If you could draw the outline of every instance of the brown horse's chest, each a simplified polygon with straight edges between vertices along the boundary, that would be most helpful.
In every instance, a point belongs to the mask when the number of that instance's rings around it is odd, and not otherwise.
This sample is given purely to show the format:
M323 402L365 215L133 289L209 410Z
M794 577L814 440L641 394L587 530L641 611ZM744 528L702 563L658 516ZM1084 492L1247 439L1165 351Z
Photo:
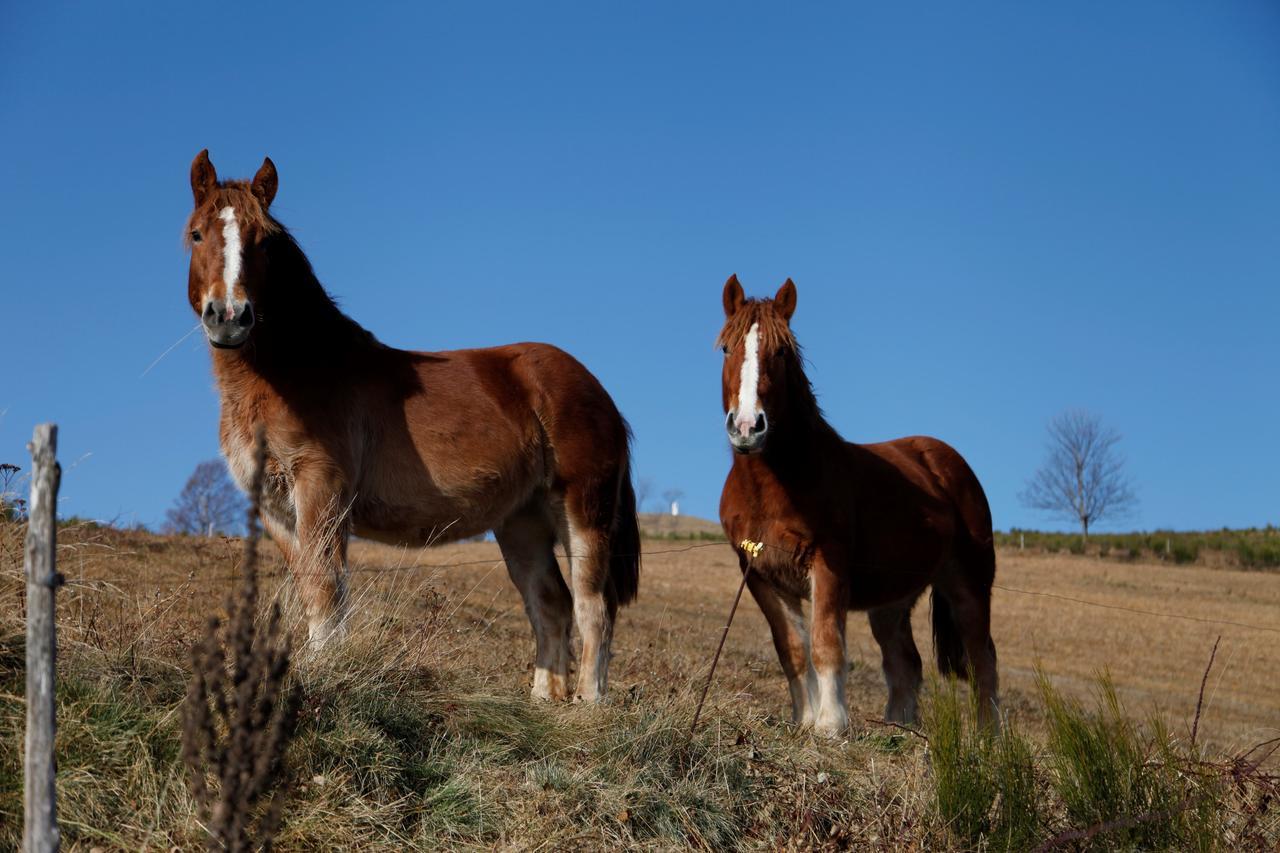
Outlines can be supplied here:
M733 546L740 554L748 552L752 570L779 588L799 597L807 598L810 590L809 577L818 548L817 540L805 524L770 517L758 512L745 512L722 516L722 522Z
M752 568L780 589L806 598L810 593L811 573L819 563L841 578L855 607L866 607L909 594L920 586L919 580L933 576L941 560L950 536L949 517L922 506L906 505L891 493L876 500L860 500L850 491L828 500L812 499L822 491L816 483L812 488L784 488L774 479L740 471L731 473L722 498L721 515L726 532L739 554L744 552L743 540L763 545L751 560Z
M295 510L292 494L292 479L289 473L289 467L270 451L270 441L268 441L268 451L265 461L265 473L261 499L262 509L291 530L295 525ZM255 451L253 439L246 431L237 428L232 424L224 422L221 438L221 448L233 477L242 490L247 493L251 491L255 472Z

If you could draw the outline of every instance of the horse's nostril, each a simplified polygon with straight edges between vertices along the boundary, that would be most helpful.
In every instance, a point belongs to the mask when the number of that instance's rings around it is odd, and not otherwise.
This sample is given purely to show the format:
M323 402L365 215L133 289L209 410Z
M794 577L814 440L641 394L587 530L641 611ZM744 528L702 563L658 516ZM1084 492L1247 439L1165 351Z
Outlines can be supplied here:
M207 325L212 325L218 323L223 307L222 302L218 300L210 300L205 303L202 315L202 321Z
M732 411L729 411L726 416L726 421L725 425L727 430L731 433L734 432L734 423L736 419L736 412Z
M248 328L254 324L255 319L253 307L250 303L245 303L241 312L238 318L238 323L241 327Z
M752 430L753 433L761 433L765 431L767 424L765 416L763 412L758 415Z

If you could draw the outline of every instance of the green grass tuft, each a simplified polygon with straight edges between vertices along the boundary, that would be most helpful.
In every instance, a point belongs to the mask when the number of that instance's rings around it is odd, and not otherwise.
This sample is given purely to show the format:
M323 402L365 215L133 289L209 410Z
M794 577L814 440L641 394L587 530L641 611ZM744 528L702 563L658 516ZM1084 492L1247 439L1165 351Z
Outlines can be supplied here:
M1078 827L1108 827L1096 834L1101 843L1123 849L1216 849L1221 828L1213 804L1221 801L1222 792L1216 776L1197 772L1199 755L1189 748L1179 748L1159 719L1154 716L1145 730L1127 715L1108 675L1099 675L1093 710L1087 709L1078 701L1062 696L1041 673L1038 685L1047 714L1049 765L1054 789L1063 804L1070 823Z
M972 694L962 699L954 678L935 682L924 712L937 812L957 841L969 847L1002 850L1024 850L1041 832L1042 818L1035 777L1035 755L1028 741L1020 734L1012 721L1006 718L1000 733L978 723L976 701Z

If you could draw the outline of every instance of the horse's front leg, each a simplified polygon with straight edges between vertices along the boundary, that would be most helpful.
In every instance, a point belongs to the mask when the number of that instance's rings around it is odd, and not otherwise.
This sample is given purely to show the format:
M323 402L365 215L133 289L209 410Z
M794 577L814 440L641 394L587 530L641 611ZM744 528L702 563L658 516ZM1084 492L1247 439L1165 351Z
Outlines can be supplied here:
M293 499L297 518L295 555L290 567L302 601L309 628L309 643L314 648L319 648L334 640L339 640L345 635L347 546L350 527L348 493L338 472L326 467L318 466L295 472Z
M845 690L847 671L845 652L845 634L847 608L838 577L821 561L811 569L812 599L811 638L811 655L818 682L818 709L815 715L814 728L817 733L831 737L839 736L849 725Z
M808 629L799 598L776 587L757 572L748 576L748 587L769 624L776 651L789 686L792 700L792 723L808 727L814 723L814 715L818 708L817 677L809 658L809 640ZM746 572L746 558L740 554L740 563Z

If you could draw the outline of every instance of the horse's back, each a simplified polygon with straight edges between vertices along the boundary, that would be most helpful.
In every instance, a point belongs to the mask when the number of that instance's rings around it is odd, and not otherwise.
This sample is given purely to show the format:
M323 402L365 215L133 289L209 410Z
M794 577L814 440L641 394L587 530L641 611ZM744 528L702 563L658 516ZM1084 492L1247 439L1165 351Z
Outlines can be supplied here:
M423 431L440 433L440 423L454 424L452 431L496 431L508 443L525 443L536 437L561 447L582 441L604 455L625 454L627 436L625 422L599 380L572 355L548 343L518 343L493 347L415 354L421 392L407 406Z
M976 545L989 545L992 541L992 523L988 501L978 478L961 454L944 441L928 436L917 435L879 443L856 446L887 462L912 484L931 495L952 505L969 537Z
M500 347L434 352L397 352L413 369L414 381L384 387L370 382L352 414L368 433L363 464L356 476L355 521L370 537L414 541L449 524L451 533L463 536L495 526L539 490L594 476L614 482L627 464L627 428L607 394L588 370L561 349L545 344L514 344Z
M597 378L575 357L555 346L541 343L518 343L492 349L510 360L512 377L527 393L533 410L546 432L557 462L558 474L569 479L590 478L616 478L619 465L625 466L628 455L629 430L614 401Z

